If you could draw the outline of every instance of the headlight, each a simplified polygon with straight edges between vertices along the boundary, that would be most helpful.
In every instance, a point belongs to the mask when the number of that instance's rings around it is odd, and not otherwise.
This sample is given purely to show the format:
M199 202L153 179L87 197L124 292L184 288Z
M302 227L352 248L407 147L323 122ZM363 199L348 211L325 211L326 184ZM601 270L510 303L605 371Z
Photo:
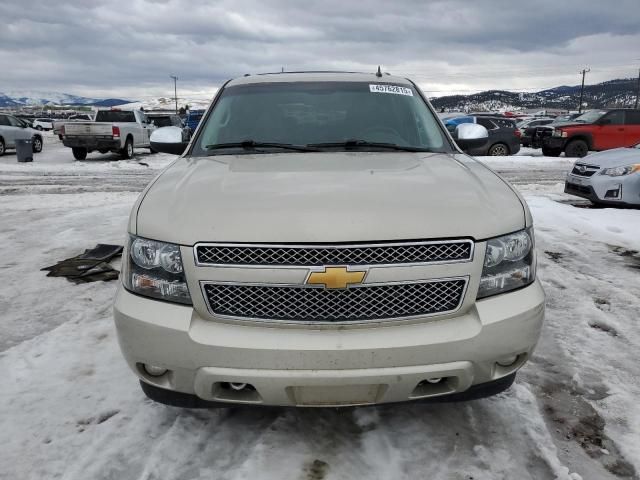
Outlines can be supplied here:
M609 168L605 169L600 172L600 175L614 176L621 176L628 175L635 172L640 171L640 164L634 164L632 165Z
M567 136L567 132L562 130L556 129L552 132L552 136L555 137L559 137L566 138Z
M186 283L179 245L171 244L142 238L131 235L129 241L128 255L126 261L126 271L124 271L123 280L124 286L131 291L138 294L164 300L186 304L191 304L191 297Z
M486 250L483 269L477 296L478 299L510 291L527 285L533 282L535 278L535 258L533 228L488 240Z

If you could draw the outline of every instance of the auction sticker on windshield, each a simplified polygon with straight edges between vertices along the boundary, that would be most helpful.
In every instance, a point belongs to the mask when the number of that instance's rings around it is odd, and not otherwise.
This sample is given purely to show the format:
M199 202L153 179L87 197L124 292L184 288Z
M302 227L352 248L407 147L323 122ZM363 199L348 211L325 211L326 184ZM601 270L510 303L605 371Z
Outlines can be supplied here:
M399 94L400 95L413 96L412 90L409 88L393 85L374 84L370 84L370 92L379 93Z

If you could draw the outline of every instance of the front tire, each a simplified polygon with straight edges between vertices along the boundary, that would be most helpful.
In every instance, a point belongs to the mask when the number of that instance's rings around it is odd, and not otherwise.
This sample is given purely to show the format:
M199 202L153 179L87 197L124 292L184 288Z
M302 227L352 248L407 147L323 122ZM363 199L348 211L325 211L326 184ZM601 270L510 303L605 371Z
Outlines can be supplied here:
M570 142L565 149L565 153L566 157L576 158L581 158L587 155L589 150L588 145L584 140L577 139Z
M41 137L37 136L35 136L32 141L32 149L33 153L41 153L43 149L43 142Z
M128 137L125 143L125 145L121 152L122 157L125 159L132 159L134 155L133 140L129 137Z
M73 147L72 149L73 155L76 160L85 160L88 152L86 148L78 147Z
M510 151L508 146L506 144L502 143L497 143L493 145L489 148L488 155L491 156L506 156L510 155Z
M5 152L5 144L2 138L0 138L0 156L3 156Z

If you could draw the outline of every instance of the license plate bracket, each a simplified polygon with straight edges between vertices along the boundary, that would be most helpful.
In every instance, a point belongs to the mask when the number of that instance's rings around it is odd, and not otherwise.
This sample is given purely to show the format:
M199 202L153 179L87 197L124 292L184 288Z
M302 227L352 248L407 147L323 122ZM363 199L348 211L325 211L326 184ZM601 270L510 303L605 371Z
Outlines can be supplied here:
M329 406L362 405L373 404L383 395L387 386L378 384L365 384L361 385L346 385L304 386L293 386L286 389L289 396L296 405L305 406Z

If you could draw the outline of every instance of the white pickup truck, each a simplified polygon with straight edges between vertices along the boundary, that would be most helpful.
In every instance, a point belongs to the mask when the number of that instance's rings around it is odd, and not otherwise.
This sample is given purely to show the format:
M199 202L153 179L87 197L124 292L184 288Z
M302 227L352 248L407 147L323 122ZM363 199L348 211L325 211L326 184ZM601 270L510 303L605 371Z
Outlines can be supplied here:
M125 158L129 159L133 157L134 148L150 148L150 135L157 128L149 122L144 112L137 110L102 110L97 112L95 122L75 122L65 123L62 127L62 141L65 146L72 148L75 160L84 160L88 153L96 150L102 153L112 152L119 153Z

